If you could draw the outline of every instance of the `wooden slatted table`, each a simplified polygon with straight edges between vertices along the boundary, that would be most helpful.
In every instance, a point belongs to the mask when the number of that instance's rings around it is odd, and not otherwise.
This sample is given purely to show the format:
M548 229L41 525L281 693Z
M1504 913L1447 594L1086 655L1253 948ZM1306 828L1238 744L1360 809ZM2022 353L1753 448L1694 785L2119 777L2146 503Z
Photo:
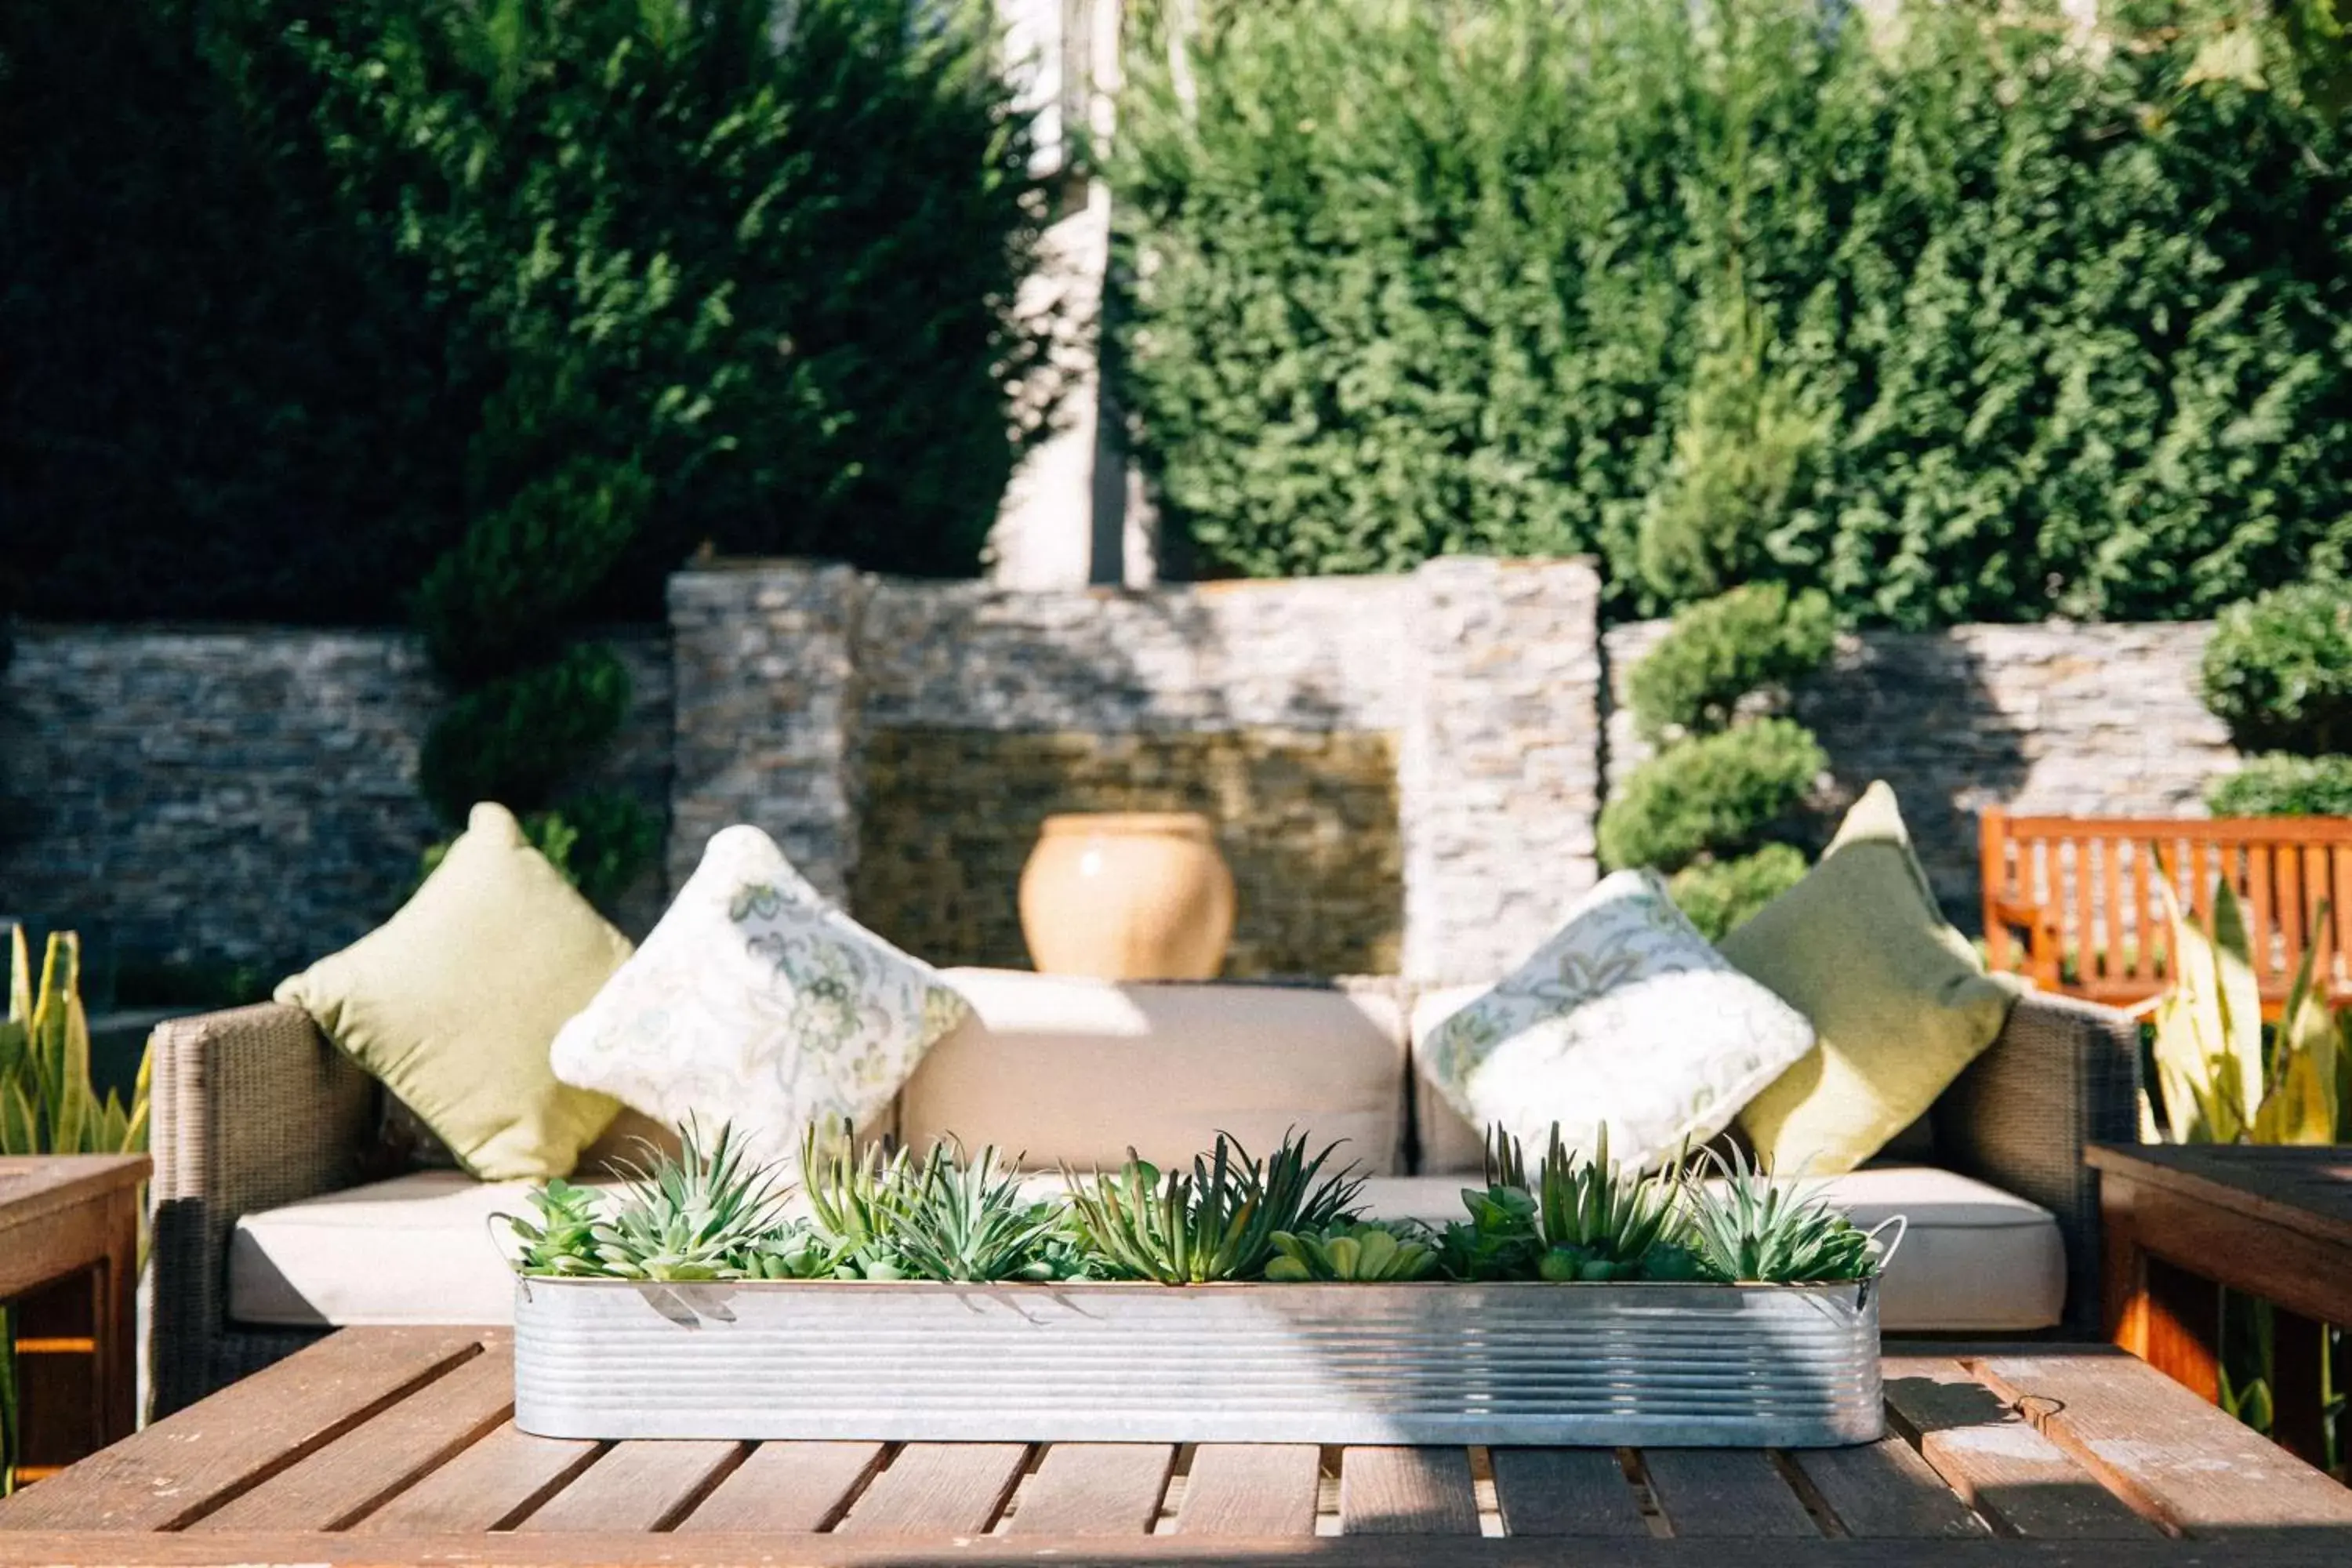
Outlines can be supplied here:
M520 1433L510 1422L511 1345L499 1330L349 1330L0 1503L0 1563L857 1563L1328 1560L1338 1563L1859 1565L1966 1563L2341 1564L2352 1561L2352 1494L2135 1360L2107 1346L1899 1346L1885 1363L1892 1436L1874 1446L1832 1451L1195 1446L556 1441Z
M2352 1328L2352 1147L2214 1145L2093 1145L2085 1160L2101 1173L2103 1273L2107 1324L2115 1342L2210 1401L2221 1397L2221 1286L2273 1303L2273 1430L2281 1443L2313 1462L2324 1462L2323 1362L2326 1352L2324 1323Z
M24 1417L18 1475L41 1476L132 1432L136 1422L136 1307L141 1187L152 1172L150 1158L142 1155L0 1156L0 1304L13 1305Z

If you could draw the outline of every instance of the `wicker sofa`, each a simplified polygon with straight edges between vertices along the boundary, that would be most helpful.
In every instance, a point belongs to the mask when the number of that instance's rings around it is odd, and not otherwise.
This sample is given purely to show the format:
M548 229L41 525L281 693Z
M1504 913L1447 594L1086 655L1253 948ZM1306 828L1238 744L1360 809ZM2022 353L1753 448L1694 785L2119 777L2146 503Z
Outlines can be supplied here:
M157 1415L179 1408L348 1322L414 1321L438 1310L469 1321L501 1310L497 1261L480 1225L492 1206L517 1206L512 1189L485 1188L453 1172L396 1171L386 1162L377 1088L292 1006L268 1005L166 1023L154 1037L153 1399ZM936 1049L898 1105L898 1131L916 1141L941 1128L1083 1167L1111 1136L1180 1148L1211 1125L1230 1125L1255 1143L1293 1120L1368 1152L1376 1211L1435 1218L1475 1163L1475 1137L1416 1083L1410 1045L1444 1009L1386 986L1108 986L964 971L981 1016ZM2081 1161L2086 1141L2130 1141L2136 1132L2137 1027L2123 1014L2038 993L2019 1002L2002 1036L1944 1096L1895 1155L1906 1163L1850 1177L1855 1210L1901 1208L1914 1220L1904 1312L1889 1274L1889 1330L1985 1331L1982 1317L1941 1321L1937 1300L2001 1290L2005 1269L2017 1269L2036 1306L2004 1330L2078 1334L2097 1328L2097 1179ZM337 1237L328 1253L290 1260L303 1237ZM1922 1241L1922 1209L1957 1227Z

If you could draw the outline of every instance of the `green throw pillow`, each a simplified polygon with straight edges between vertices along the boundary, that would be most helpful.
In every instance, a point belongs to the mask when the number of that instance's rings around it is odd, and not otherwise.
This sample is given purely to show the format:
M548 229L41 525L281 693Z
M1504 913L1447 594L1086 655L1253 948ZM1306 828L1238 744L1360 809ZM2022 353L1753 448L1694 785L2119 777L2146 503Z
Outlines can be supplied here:
M1742 1110L1738 1124L1773 1170L1788 1175L1833 1176L1855 1169L1925 1111L2001 1030L2015 994L2007 983L1988 975L1968 941L1941 917L1887 784L1874 782L1849 814L1818 866L1719 943L1725 956L1811 1019L1818 1045Z
M514 816L497 805L482 804L415 896L381 928L278 986L276 998L305 1009L326 1035L415 1113L473 1175L487 1181L563 1177L619 1111L616 1100L561 1083L550 1067L550 1045L561 1026L587 1005L632 952L629 942L599 916L526 838Z

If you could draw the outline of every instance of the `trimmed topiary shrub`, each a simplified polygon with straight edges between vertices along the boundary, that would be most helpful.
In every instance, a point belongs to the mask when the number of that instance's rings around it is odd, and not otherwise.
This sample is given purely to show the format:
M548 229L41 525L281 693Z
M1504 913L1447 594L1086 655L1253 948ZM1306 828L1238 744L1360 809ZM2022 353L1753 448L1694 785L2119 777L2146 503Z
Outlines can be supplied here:
M1648 866L1673 873L1704 855L1728 859L1761 846L1775 827L1786 825L1827 767L1827 757L1810 731L1791 720L1764 718L1673 744L1637 768L1601 813L1598 842L1603 861L1612 868Z
M1717 941L1804 877L1809 868L1806 855L1793 845L1774 843L1729 861L1702 860L1685 867L1668 880L1672 898L1697 929L1711 941Z
M2281 588L2231 608L2221 615L2202 660L2200 693L2207 706L2226 722L2242 751L2279 751L2308 757L2352 750L2352 583L2311 582Z
M2352 754L2308 757L2274 753L2249 757L2241 770L2216 782L2206 795L2208 808L2218 816L2352 816Z
M1780 584L1745 585L1687 608L1676 617L1673 629L1634 667L1630 691L1638 730L1654 745L1679 735L1712 732L1730 725L1738 700L1759 689L1782 687L1819 668L1834 648L1835 621L1827 597L1815 590L1792 595Z

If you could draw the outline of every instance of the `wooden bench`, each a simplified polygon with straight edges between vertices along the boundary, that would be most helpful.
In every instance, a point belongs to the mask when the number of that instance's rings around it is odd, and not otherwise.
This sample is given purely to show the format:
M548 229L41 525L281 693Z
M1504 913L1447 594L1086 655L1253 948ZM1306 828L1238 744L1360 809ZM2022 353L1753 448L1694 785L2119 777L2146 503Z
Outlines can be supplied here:
M2158 887L2168 881L2183 905L2210 923L2216 886L2225 876L2242 901L2266 1017L2278 1016L2306 949L2318 948L2315 975L2335 1005L2352 1003L2352 817L2159 819L2018 816L1990 808L1982 814L1980 841L1984 938L1992 968L2028 974L2042 987L2125 1008L2161 994L2170 984L2165 948L2167 917Z

